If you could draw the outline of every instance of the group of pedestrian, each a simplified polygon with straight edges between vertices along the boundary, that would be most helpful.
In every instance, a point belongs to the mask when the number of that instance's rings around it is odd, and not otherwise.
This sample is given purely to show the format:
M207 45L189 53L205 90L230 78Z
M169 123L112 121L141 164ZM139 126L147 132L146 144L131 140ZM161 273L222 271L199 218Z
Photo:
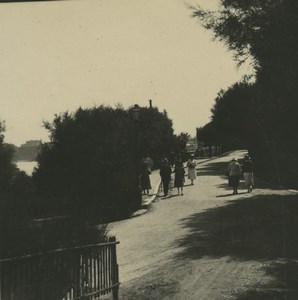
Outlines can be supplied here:
M176 186L178 195L184 196L183 195L183 190L185 179L185 171L183 163L183 162L180 155L174 164L174 168L172 172L171 163L167 158L164 158L160 169L160 174L163 186L164 194L165 197L169 196L168 195L169 186L171 179L171 174L173 173L175 174L174 181L174 186L175 188ZM196 178L196 162L194 159L194 155L192 154L190 158L187 162L188 173L188 177L191 181L191 185L193 185Z
M238 189L242 172L245 181L245 185L248 193L252 192L254 183L253 172L253 163L249 155L247 153L244 158L244 162L242 168L241 166L236 158L233 158L231 162L229 163L228 168L228 172L229 184L233 189L233 195L239 194L238 193Z
M244 162L241 168L241 166L236 158L233 158L231 162L229 163L227 172L229 180L229 184L233 189L233 195L238 194L238 189L242 172L245 181L245 185L248 193L252 192L254 184L253 163L251 159L247 153L244 158ZM171 179L171 174L174 173L175 174L174 181L174 185L177 189L178 195L183 195L183 190L185 179L185 171L183 163L180 155L174 164L174 168L172 171L172 162L168 160L168 158L163 159L159 174L160 174L162 182L164 194L165 197L168 196L169 186ZM151 187L150 177L151 171L149 164L144 158L141 163L140 176L140 181L143 194L148 194ZM191 185L193 185L196 178L196 164L193 153L187 161L188 174L188 178L191 182Z

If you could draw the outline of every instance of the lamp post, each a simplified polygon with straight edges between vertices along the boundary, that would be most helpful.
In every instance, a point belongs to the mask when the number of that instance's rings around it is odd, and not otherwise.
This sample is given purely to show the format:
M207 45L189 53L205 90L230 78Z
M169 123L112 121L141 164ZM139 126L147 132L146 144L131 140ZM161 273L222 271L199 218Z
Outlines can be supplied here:
M133 108L132 109L132 115L134 122L135 140L135 156L137 162L139 154L138 151L138 125L140 109L138 104L135 104Z
M134 122L135 140L135 154L136 166L138 163L138 158L139 154L138 147L138 125L140 109L138 104L135 104L133 108L132 109L132 115Z
M140 112L140 108L138 104L135 104L133 108L131 110L132 116L134 123L134 134L135 136L134 141L135 151L134 155L135 163L136 189L139 189L140 182L139 177L139 148L138 129L138 124Z
M132 111L132 115L135 122L138 122L139 119L139 115L140 109L138 104L135 104L131 111Z

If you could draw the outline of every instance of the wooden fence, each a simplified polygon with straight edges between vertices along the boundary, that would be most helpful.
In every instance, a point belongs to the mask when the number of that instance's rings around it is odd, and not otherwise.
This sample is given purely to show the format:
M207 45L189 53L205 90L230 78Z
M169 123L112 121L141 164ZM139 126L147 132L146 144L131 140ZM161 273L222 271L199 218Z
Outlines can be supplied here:
M119 280L117 259L116 254L116 246L119 242L116 241L115 237L109 237L102 243L57 250L49 252L4 259L0 259L0 300L77 300L81 299L88 300L93 300L98 299L103 295L112 292L114 300L118 299Z

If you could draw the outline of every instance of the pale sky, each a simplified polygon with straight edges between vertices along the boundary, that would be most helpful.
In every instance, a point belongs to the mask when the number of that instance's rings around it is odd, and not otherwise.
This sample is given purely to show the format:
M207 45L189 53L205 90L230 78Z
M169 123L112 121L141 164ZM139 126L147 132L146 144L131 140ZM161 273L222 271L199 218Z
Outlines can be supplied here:
M126 108L136 103L142 106L149 106L148 98L161 110L165 109L172 120L175 133L187 132L194 136L196 127L202 126L208 122L211 115L210 110L220 89L225 89L250 71L246 65L237 70L231 54L223 44L212 41L212 34L203 29L196 19L191 18L191 10L185 5L197 3L210 7L216 6L216 0L199 0L195 1L169 0L76 0L68 1L0 4L0 57L1 61L0 76L0 119L6 122L5 142L19 145L30 139L48 141L48 133L42 126L42 120L52 121L55 114L67 111L73 112L80 106L84 108L104 104L113 106L119 102Z

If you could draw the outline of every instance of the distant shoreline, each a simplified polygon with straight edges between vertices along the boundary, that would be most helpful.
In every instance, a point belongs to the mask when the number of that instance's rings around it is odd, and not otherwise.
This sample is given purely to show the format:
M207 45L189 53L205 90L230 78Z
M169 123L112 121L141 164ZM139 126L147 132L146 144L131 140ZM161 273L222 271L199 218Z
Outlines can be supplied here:
M13 162L15 163L22 162L36 162L37 164L37 161L35 160L29 160L22 159L18 160L14 160Z

